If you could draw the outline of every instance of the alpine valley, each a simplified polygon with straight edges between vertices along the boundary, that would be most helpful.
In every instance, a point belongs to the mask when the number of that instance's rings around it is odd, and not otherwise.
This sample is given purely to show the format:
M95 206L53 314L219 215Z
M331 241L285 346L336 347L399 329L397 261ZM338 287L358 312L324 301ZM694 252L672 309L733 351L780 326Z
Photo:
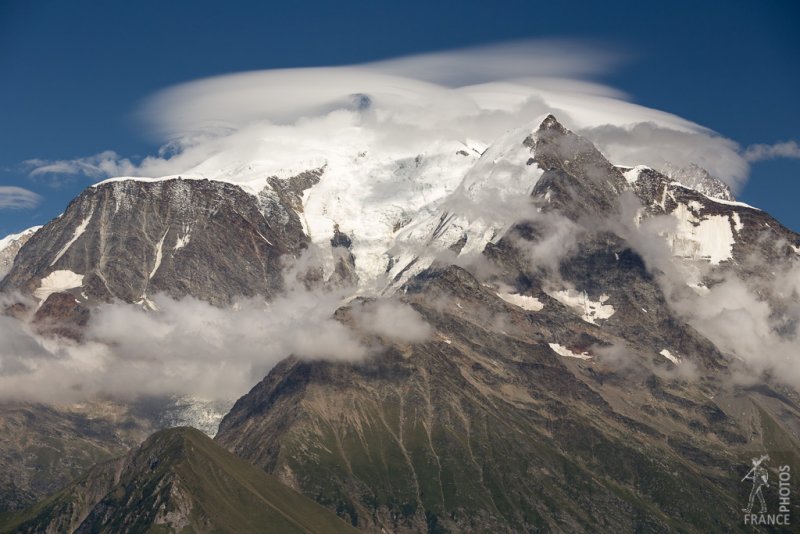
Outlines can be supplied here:
M775 481L779 464L800 473L800 237L766 213L735 200L729 188L698 166L664 169L619 165L549 114L490 142L438 142L419 155L375 153L331 139L326 157L299 162L273 173L256 160L202 164L197 172L154 179L117 177L86 188L54 221L0 241L1 331L15 334L15 355L0 354L0 532L745 532L741 514L750 488L741 482L752 457L768 454ZM99 369L125 368L121 382L110 384ZM202 363L202 377L182 374L193 358ZM194 320L190 328L169 318L177 309ZM800 499L793 497L789 513L800 519ZM244 369L241 380L226 381L232 369Z

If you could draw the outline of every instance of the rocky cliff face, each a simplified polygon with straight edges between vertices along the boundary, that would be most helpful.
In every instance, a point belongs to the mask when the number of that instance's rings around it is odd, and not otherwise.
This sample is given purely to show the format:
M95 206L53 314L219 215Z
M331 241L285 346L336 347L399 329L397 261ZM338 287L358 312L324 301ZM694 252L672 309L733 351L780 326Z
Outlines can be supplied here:
M292 190L278 194L267 192L257 198L234 185L220 182L175 179L155 182L131 180L104 183L88 189L72 202L63 215L42 228L19 252L13 267L0 285L1 292L18 291L45 300L53 293L68 292L84 304L114 300L150 305L150 296L161 292L177 298L189 295L217 304L229 304L234 297L261 295L269 297L282 288L280 256L298 256L308 243L298 216L291 203L298 193Z
M0 283L0 289L21 303L6 308L6 313L28 321L39 335L81 341L95 304L115 300L152 307L151 296L161 292L176 298L191 296L222 306L237 298L258 295L269 298L282 288L282 256L297 257L308 244L297 211L302 191L317 180L321 171L312 171L281 182L282 187L254 196L231 184L198 180L136 181L114 181L89 188L69 205L63 215L37 231L7 239L0 260L13 265ZM0 449L0 511L22 508L59 489L84 470L100 460L123 452L163 425L188 420L185 416L195 408L182 399L127 399L121 404L113 399L93 399L92 415L83 413L81 408L12 403L0 403L0 419L7 432Z

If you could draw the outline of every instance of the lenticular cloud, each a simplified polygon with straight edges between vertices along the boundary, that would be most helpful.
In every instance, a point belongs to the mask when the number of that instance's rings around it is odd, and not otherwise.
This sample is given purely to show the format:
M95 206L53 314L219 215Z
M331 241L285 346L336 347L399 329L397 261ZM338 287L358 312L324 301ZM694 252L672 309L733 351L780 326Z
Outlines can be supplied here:
M160 153L134 162L119 156L115 164L104 157L102 167L91 157L73 161L43 162L32 173L91 168L106 176L131 175L153 177L184 174L241 182L251 180L255 174L301 171L343 155L350 157L363 153L395 160L433 151L437 145L456 142L484 148L508 130L530 124L546 113L554 113L564 125L590 138L615 163L625 165L645 164L662 170L666 161L675 166L699 165L737 190L750 170L737 144L679 116L634 104L619 90L593 82L590 78L613 70L624 60L623 54L597 44L566 41L522 41L512 43L417 55L358 65L254 71L203 79L168 88L153 96L141 110L141 118L165 144ZM643 129L652 135L639 135Z

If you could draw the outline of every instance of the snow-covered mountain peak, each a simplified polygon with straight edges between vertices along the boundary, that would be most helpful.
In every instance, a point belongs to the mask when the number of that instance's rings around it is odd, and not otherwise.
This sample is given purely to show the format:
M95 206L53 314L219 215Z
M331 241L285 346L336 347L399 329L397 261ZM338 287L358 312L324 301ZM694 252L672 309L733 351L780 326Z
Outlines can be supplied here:
M566 133L566 129L556 118L553 114L547 114L540 122L537 132L549 130L555 130L561 133Z
M528 141L531 135L530 130L525 127L508 131L490 145L482 155L467 172L458 188L454 193L467 198L476 204L475 208L480 208L483 203L495 200L507 201L514 197L530 194L541 173L537 166L533 164L531 148ZM497 216L497 212L490 215Z
M367 127L362 121L380 119L343 114L328 117L325 131L337 134L321 136L311 131L260 130L236 146L221 144L213 155L187 166L186 173L155 178L112 178L94 186L110 186L114 214L136 201L134 193L145 183L159 189L158 182L178 181L163 191L171 196L167 203L183 213L191 213L192 181L205 179L231 184L254 198L272 224L291 219L299 222L303 237L322 251L324 279L335 273L341 255L330 244L335 235L345 236L352 259L352 281L358 280L358 293L375 294L400 285L444 253L465 256L480 254L488 243L498 240L512 224L538 209L530 203L531 194L541 200L541 209L556 210L574 220L587 216L604 217L615 211L618 196L626 191L644 192L641 176L659 175L652 180L653 192L663 180L679 180L686 187L695 187L711 197L716 180L697 167L670 179L642 165L633 169L614 167L589 140L568 129L551 113L491 139L459 139L455 131L450 139L404 136ZM182 254L186 233L182 228L164 243ZM147 237L157 245L164 235ZM313 180L300 179L308 173L313 173Z

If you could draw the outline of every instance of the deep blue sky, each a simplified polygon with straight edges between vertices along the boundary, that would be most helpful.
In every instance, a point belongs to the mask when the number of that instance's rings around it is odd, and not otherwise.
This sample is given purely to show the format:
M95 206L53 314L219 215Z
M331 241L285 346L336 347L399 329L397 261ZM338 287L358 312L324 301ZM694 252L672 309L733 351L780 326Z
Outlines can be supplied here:
M38 192L45 200L33 210L0 210L0 235L46 222L63 210L69 200L95 179L78 177L55 188L50 181L30 179L18 164L27 158L64 159L90 155L110 148L125 156L154 154L158 144L144 136L132 116L138 104L154 91L181 82L217 74L265 68L347 64L423 52L523 38L589 38L611 43L634 56L614 74L597 79L631 94L634 101L688 118L744 145L800 138L800 3L793 1L658 2L442 1L235 2L231 1L26 1L0 0L0 186L14 185ZM797 232L800 228L800 159L785 159L753 164L751 180L738 198L766 210Z

